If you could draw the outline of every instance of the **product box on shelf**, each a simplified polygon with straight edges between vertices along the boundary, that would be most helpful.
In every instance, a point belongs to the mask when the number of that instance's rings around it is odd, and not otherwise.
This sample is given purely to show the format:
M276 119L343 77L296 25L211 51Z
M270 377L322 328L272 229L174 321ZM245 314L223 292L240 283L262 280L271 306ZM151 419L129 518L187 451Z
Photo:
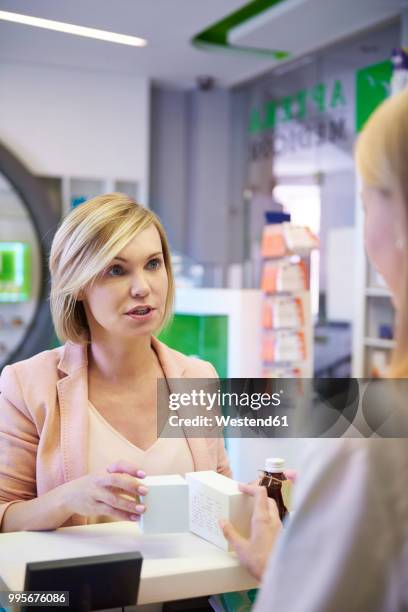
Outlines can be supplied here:
M267 225L264 229L262 236L261 250L263 258L276 258L283 257L288 254L285 237L282 231L282 225Z
M305 322L305 306L302 296L291 295L289 296L267 296L264 301L263 305L262 320L263 329L277 329L286 328L290 329L302 327Z
M270 258L281 258L296 253L298 254L305 253L309 254L312 249L318 248L319 244L317 237L313 235L309 228L302 226L296 226L286 222L278 224L269 224L264 227L262 238L261 249L262 255L265 259Z
M292 225L289 218L271 218L267 218L267 225L263 228L262 249L263 263L261 279L261 289L264 294L264 300L262 308L262 349L263 373L265 377L309 377L313 375L313 327L310 294L310 282L311 252L319 246L318 238L307 227Z
M389 367L390 356L386 351L382 350L372 350L369 361L368 368L369 366L368 376L374 378L382 378L386 377Z
M283 223L283 233L287 249L292 252L300 253L304 252L309 253L313 249L318 248L319 244L318 238L312 233L308 227L293 225L289 223Z
M273 365L269 367L264 367L262 374L262 378L299 378L306 377L306 374L303 373L303 368L299 367L281 367Z
M296 362L303 361L306 357L306 342L305 335L303 330L279 330L264 334L262 346L262 358L264 362L270 363L275 362L275 363Z
M308 287L308 276L305 263L301 261L294 263L288 260L273 260L264 262L261 283L261 288L265 293L292 292L298 292L305 291Z

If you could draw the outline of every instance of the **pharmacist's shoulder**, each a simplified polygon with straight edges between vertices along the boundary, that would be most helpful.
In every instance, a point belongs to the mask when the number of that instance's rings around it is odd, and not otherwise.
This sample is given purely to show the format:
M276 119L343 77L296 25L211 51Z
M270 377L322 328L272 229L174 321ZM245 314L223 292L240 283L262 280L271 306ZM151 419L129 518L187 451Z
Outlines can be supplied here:
M358 503L357 499L363 504L372 504L372 496L361 494L367 491L375 491L378 496L377 505L384 507L391 507L406 517L405 524L408 529L408 496L400 496L402 474L408 473L408 440L404 438L378 438L321 439L313 440L304 458L304 468L299 475L299 485L297 493L300 498L316 488L321 490L324 485L335 481L337 488L344 489L344 494L350 496L353 490L355 495L354 504ZM400 508L403 502L404 508Z
M380 474L393 473L404 466L408 471L408 441L403 438L389 438L373 437L369 438L340 439L336 441L335 455L339 463L349 463L354 465L368 474L373 474L376 480Z
M309 466L304 470L309 471L310 464L318 469L324 468L333 463L345 468L353 466L366 473L379 471L389 470L401 463L408 464L408 440L401 438L362 438L316 439L306 441L305 463Z
M153 337L152 343L162 365L165 374L167 378L213 378L217 377L217 373L213 365L208 362L195 357L188 356L166 345Z
M64 355L65 345L57 348L43 351L27 359L5 366L1 373L0 382L0 393L11 399L18 395L25 396L32 394L36 394L44 388L55 387L58 380L59 365Z

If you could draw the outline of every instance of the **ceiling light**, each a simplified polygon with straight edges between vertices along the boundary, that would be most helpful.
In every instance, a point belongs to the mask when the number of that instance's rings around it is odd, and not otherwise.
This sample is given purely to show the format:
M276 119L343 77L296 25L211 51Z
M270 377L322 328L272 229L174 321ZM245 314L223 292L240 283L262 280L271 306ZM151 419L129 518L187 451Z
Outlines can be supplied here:
M75 35L121 44L141 47L147 44L146 40L142 38L82 26L75 25L57 21L25 15L4 11L0 11L0 19L16 23L38 27Z

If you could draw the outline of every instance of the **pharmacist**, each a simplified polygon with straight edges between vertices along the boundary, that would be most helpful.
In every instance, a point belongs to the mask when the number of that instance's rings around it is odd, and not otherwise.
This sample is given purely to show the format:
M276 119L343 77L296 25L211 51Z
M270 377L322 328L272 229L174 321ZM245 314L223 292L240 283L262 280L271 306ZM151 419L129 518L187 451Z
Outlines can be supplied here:
M169 348L154 337L171 315L174 287L168 243L163 227L156 215L122 194L108 194L93 199L73 210L63 221L54 238L50 256L51 290L50 302L56 332L64 345L5 368L1 376L0 417L0 531L39 530L115 520L137 520L146 508L135 498L148 492L142 481L145 475L183 473L196 470L215 470L227 476L231 475L223 440L179 437L175 439L157 438L157 379L216 377L216 372L209 363L187 357Z

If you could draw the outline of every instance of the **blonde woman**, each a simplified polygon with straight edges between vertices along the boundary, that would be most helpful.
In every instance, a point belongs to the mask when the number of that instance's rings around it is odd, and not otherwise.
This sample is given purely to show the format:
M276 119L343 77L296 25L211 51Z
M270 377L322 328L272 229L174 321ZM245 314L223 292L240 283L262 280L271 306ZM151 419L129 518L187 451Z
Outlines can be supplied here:
M224 533L235 549L243 565L263 583L254 612L267 612L274 610L289 612L401 612L408 609L408 496L405 481L408 471L408 441L404 439L328 440L325 448L319 445L319 452L310 455L296 485L296 511L282 531L276 506L268 502L264 488L242 485L242 490L255 497L251 539L242 538L228 522L222 522ZM357 142L356 163L363 182L362 196L365 213L365 240L368 256L387 283L396 306L396 347L390 370L390 377L408 379L408 89L387 101L371 116ZM390 385L386 403L394 407L395 415L406 423L406 398L391 392L394 388Z
M135 497L149 493L143 483L144 474L182 473L195 470L213 469L227 475L231 474L222 440L197 438L157 438L157 379L215 377L217 373L209 363L187 357L158 341L154 335L170 318L174 295L174 286L168 242L162 225L155 215L123 194L108 194L93 199L73 210L63 221L54 238L50 256L51 290L50 300L54 326L63 346L4 368L1 378L0 414L0 531L39 530L111 520L136 520L146 508Z

